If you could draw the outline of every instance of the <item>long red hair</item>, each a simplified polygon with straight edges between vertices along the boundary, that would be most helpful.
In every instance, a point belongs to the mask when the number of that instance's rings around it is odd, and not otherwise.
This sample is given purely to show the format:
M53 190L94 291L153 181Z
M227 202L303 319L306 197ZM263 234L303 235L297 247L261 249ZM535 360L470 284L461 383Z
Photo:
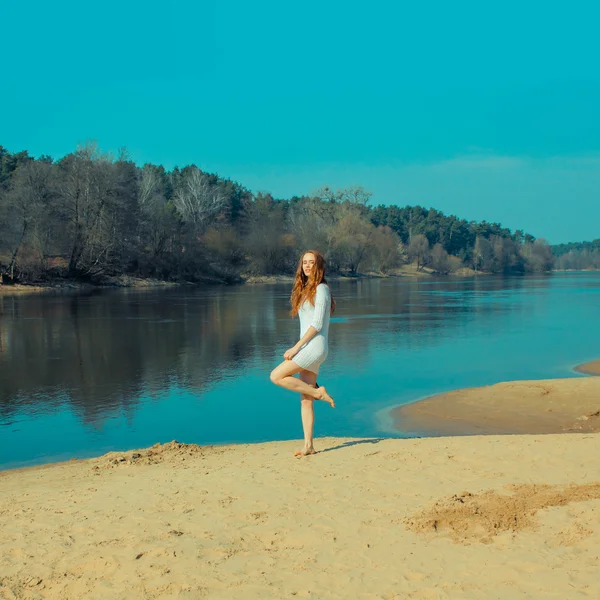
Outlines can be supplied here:
M325 268L326 264L323 256L318 250L308 250L301 255L296 272L294 284L290 300L291 304L291 315L296 316L300 307L307 299L314 307L317 286L322 283L327 283L325 276ZM303 269L303 258L308 254L313 254L315 257L315 264L309 276L306 276ZM331 295L331 314L335 309L335 301Z

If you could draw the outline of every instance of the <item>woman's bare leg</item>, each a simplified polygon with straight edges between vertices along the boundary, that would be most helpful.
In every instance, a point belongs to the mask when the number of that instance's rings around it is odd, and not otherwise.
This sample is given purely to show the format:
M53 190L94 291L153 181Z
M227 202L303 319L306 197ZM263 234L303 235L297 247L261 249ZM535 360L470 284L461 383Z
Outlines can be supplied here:
M335 407L334 399L327 393L326 388L322 386L317 389L298 378L294 377L295 374L299 373L304 370L296 364L293 360L286 360L273 370L270 375L270 378L273 383L291 391L297 392L301 394L309 397L315 400L321 400L329 403L331 407Z
M301 416L304 435L304 448L295 452L295 456L304 456L316 453L313 444L314 422L314 399L301 394ZM309 371L304 370L299 373L299 378L306 383L314 387L316 384L316 374Z

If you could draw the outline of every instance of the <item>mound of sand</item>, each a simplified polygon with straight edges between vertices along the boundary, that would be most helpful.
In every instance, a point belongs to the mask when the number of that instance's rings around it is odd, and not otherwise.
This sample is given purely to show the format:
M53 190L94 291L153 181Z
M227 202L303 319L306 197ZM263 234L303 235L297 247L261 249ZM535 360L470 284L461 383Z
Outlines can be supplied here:
M468 543L474 540L488 542L490 537L507 531L516 532L536 526L535 514L542 509L566 505L572 502L600 499L600 481L591 484L562 486L526 484L507 486L511 494L504 494L491 490L476 494L464 492L437 501L433 506L406 520L407 528L417 532L433 532L449 535L454 541Z
M208 446L204 447L194 444L184 444L175 440L164 444L158 443L149 448L136 451L124 452L126 453L114 452L108 453L97 459L91 459L90 462L94 471L123 467L158 464L167 461L171 463L180 463L191 457L206 456L212 454L221 454L226 452L226 447L222 447Z

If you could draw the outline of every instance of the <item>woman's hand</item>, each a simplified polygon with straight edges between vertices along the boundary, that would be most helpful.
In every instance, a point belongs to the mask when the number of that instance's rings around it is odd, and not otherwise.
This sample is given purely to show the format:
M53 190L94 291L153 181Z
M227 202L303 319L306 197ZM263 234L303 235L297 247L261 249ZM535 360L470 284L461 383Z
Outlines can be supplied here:
M294 347L287 350L283 355L285 360L291 360L305 345L309 343L312 338L319 333L311 324L308 329L304 335L297 343Z
M285 360L292 360L293 357L299 352L299 348L295 345L294 347L287 350L283 355Z

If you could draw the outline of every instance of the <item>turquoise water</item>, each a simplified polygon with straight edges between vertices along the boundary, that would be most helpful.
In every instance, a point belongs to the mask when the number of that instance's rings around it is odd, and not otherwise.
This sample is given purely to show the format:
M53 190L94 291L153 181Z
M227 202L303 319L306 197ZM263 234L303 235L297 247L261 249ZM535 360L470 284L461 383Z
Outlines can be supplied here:
M187 443L212 444L302 438L298 397L269 383L268 373L281 360L283 352L297 341L298 322L287 317L288 285L100 291L92 294L0 297L0 469L103 454L107 451L137 448L175 439ZM563 273L533 277L483 277L474 279L366 280L331 282L338 305L330 330L330 353L319 378L336 398L337 409L316 403L316 436L416 436L419 433L392 431L387 415L388 408L445 391L509 380L580 376L571 370L576 364L600 358L600 273Z

